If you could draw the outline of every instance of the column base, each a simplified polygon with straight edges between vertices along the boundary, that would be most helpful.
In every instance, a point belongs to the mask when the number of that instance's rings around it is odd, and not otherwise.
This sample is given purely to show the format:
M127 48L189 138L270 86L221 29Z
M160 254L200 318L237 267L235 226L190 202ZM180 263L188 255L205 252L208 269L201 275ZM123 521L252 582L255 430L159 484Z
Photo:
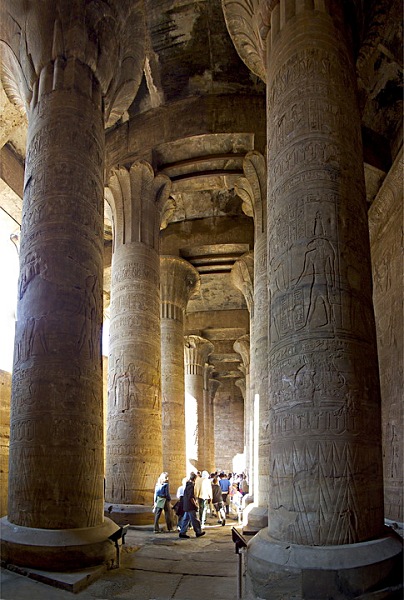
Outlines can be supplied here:
M95 527L57 530L25 527L16 525L8 521L7 516L0 519L0 531L1 561L6 566L10 564L37 569L53 571L65 571L85 568L109 563L112 565L116 557L115 543L107 538L120 528L111 519L105 519L101 525Z
M144 525L153 524L154 520L154 515L151 505L116 504L106 502L104 505L104 514L116 523L120 525L130 524L131 525Z
M272 539L268 534L268 529L263 529L249 542L247 550L247 566L246 589L248 599L257 598L265 600L282 600L289 598L308 600L344 600L356 598L367 592L381 589L391 584L397 585L396 577L401 566L403 546L401 538L393 532L387 531L384 537L374 540L353 544L337 546L306 546L284 543Z
M268 508L266 507L258 506L254 504L249 504L243 512L243 533L247 535L252 535L263 529L268 526Z

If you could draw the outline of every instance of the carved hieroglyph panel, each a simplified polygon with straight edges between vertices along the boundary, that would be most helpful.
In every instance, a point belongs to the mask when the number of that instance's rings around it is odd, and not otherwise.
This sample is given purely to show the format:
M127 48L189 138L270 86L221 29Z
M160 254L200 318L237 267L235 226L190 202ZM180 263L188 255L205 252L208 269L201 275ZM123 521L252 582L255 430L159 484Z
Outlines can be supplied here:
M373 292L377 330L382 406L383 464L385 512L386 518L402 523L404 519L403 508L403 378L403 192L403 154L401 150L369 212L374 287Z
M106 489L107 501L122 504L144 504L153 502L154 484L162 468L161 400L160 381L160 331L159 258L155 250L137 242L133 242L118 247L113 255L112 275L110 340L108 390L107 458Z
M87 99L71 90L56 89L43 96L30 115L20 247L20 269L13 378L10 455L10 491L9 520L20 525L52 529L97 526L103 520L103 446L101 344L102 300L103 149L104 139L102 113Z
M300 544L340 544L357 542L380 534L383 526L378 375L371 293L371 274L359 115L356 104L353 61L327 12L308 11L286 20L272 42L268 71L268 282L269 304L269 379L271 438L269 529L272 537Z

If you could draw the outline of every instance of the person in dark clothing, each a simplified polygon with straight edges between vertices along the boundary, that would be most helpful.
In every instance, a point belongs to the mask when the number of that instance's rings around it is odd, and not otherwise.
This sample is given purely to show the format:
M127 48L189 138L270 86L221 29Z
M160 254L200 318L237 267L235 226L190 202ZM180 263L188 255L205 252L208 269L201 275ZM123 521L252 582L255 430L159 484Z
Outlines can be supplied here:
M217 477L214 477L212 481L212 502L217 514L220 519L218 522L223 526L225 525L226 521L226 516L225 509L222 497L222 493L220 485L219 485Z
M229 493L230 486L230 482L226 475L222 472L219 477L219 483L222 493L222 500L224 504L226 514L229 515L229 506L227 502L227 498Z
M191 473L189 480L186 483L183 499L183 503L184 515L181 524L181 529L179 535L180 538L189 538L186 532L190 521L195 532L196 537L200 537L206 534L201 528L201 524L197 516L197 511L199 507L198 503L195 497L194 488L196 477L196 473Z
M158 522L164 508L165 519L168 531L173 531L170 502L171 498L169 490L168 473L164 471L159 477L155 486L154 499L154 533L160 533L160 530ZM164 502L160 498L166 498L162 507L157 504Z

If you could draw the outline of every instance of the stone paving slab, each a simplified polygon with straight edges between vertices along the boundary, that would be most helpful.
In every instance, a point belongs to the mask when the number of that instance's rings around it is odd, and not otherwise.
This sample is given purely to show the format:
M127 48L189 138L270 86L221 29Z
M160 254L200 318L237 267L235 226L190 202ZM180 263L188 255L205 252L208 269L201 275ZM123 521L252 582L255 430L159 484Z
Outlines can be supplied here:
M234 577L215 577L193 576L184 576L181 580L180 584L172 600L235 600L237 597L237 583Z
M130 529L126 537L126 543L121 550L121 568L108 571L86 589L75 594L40 583L2 568L0 590L0 600L72 600L76 598L81 600L234 600L237 596L237 580L238 558L234 551L230 528L207 528L206 536L199 539L180 540L176 534L154 535L150 529L137 530Z

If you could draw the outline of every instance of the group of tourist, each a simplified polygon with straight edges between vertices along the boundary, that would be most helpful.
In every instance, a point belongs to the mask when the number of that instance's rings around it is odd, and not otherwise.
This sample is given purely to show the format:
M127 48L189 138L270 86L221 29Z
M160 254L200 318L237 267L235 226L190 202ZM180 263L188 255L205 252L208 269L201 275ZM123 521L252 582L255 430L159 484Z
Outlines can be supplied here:
M230 506L240 519L242 508L242 499L249 491L247 478L245 474L226 473L222 471L210 474L206 471L191 472L189 479L184 478L176 493L177 501L172 508L168 474L164 471L158 479L155 487L154 498L154 533L160 533L159 520L163 510L164 512L168 532L175 531L173 521L172 510L174 510L178 518L178 528L180 538L189 538L188 529L192 527L197 538L206 534L204 530L208 509L223 527L226 523L226 516L230 515Z

